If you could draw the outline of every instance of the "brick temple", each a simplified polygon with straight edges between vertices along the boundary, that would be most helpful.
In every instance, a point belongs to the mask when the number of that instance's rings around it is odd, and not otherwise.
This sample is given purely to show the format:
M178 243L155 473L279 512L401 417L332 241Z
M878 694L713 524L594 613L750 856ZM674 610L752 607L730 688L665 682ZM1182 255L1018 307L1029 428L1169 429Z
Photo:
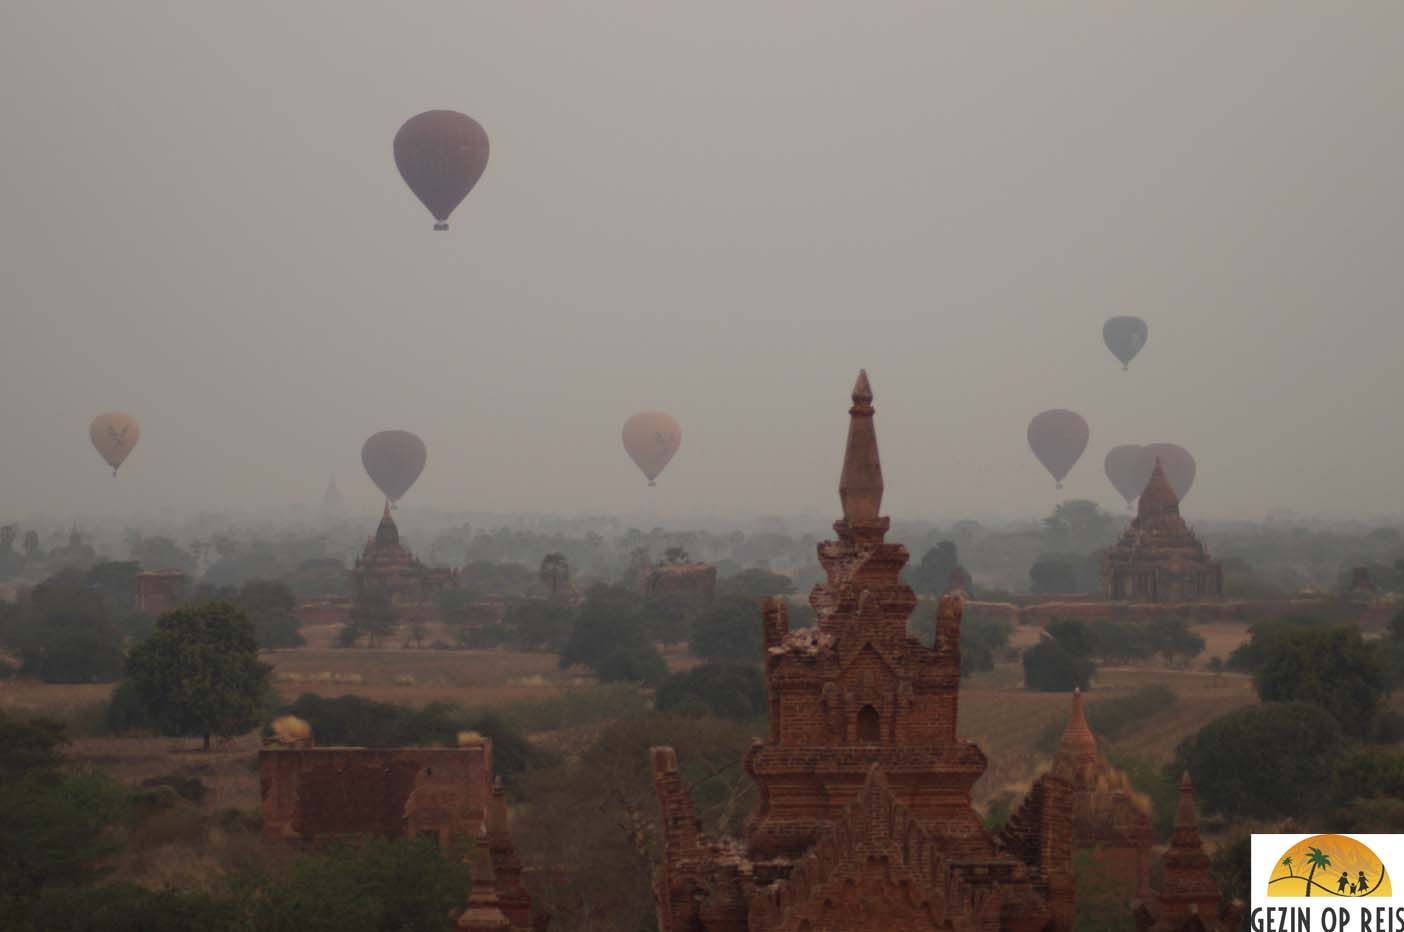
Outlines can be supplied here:
M654 883L661 932L903 932L909 930L1056 932L1072 929L1075 906L1073 849L1095 840L1076 838L1078 783L1073 760L1042 775L1000 833L987 831L971 803L971 789L987 767L981 748L957 736L961 595L948 593L940 602L934 644L930 648L907 634L906 624L917 598L898 577L909 556L904 546L884 542L890 520L879 515L883 489L869 379L861 372L852 394L848 437L839 489L843 518L834 524L837 539L817 545L826 578L809 595L818 625L791 631L784 598L766 599L762 607L769 720L768 735L755 741L744 763L757 788L758 802L740 839L704 836L671 747L653 748L652 767L663 818L663 858ZM1147 890L1138 916L1160 928L1184 911L1161 906ZM1093 766L1085 770L1095 790L1096 742L1091 743ZM1172 932L1191 932L1188 919Z
M420 604L431 605L437 610L437 597L442 590L457 587L457 572L447 568L427 566L420 562L403 543L387 502L381 520L373 537L369 538L352 571L352 589L357 596L373 591L386 592L399 609Z
M1223 594L1222 566L1211 559L1206 549L1180 515L1178 498L1157 459L1149 481L1139 499L1137 516L1114 547L1104 557L1101 570L1102 595L1109 600L1134 602L1187 603L1221 599Z

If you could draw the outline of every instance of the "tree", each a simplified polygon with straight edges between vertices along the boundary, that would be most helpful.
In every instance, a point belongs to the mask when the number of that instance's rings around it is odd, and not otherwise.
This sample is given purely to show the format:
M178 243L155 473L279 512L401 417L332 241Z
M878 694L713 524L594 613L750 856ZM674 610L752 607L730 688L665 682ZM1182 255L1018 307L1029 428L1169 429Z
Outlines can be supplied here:
M535 599L523 599L510 602L507 607L505 621L519 648L531 651L559 651L569 638L574 617L573 611L561 603Z
M203 736L203 749L209 750L211 735L228 737L244 733L257 725L269 692L270 667L257 661L258 647L252 624L242 611L226 603L213 603L174 611L159 619L154 634L131 651L126 671L142 700L165 733Z
M745 664L714 663L701 665L682 673L671 675L660 685L655 698L655 706L658 710L687 715L692 714L710 715L740 721L748 721L765 715L765 681L759 667Z
M1030 567L1030 580L1032 591L1039 594L1063 594L1079 592L1083 588L1080 584L1079 559L1065 555L1044 555Z
M1164 659L1167 664L1186 663L1198 656L1204 651L1205 641L1202 636L1190 630L1186 621L1178 617L1162 617L1152 620L1147 631L1151 648Z
M917 566L912 569L910 576L911 585L918 593L939 596L947 590L953 572L958 563L958 555L956 543L948 540L943 540L925 552Z
M778 595L789 595L795 592L795 586L788 576L756 568L751 568L721 579L716 583L716 596L740 596L755 600Z
M1095 666L1092 661L1074 656L1056 639L1046 635L1035 645L1024 650L1022 658L1026 687L1037 691L1050 692L1068 692L1075 688L1088 689L1095 672Z
M1093 500L1071 499L1058 504L1052 514L1043 521L1044 533L1050 545L1056 549L1082 553L1109 545L1114 542L1124 522L1121 518L1105 511Z
M253 625L259 646L264 649L301 646L306 643L299 630L299 623L295 614L296 599L291 588L285 583L277 581L252 580L244 583L233 602L246 614Z
M39 536L36 530L30 529L25 534L23 540L24 559L26 563L35 563L42 559L43 555L40 549L40 543Z
M569 567L565 556L558 552L545 554L541 562L538 577L548 588L551 597L555 599L560 585L569 580Z
M349 646L364 637L369 648L379 647L385 639L393 635L398 627L399 622L389 594L381 590L371 590L360 594L353 603L350 618L341 635L342 642Z
M1308 897L1312 895L1313 878L1317 868L1328 868L1332 863L1330 857L1319 848L1311 846L1306 860L1310 866L1310 870L1305 880L1305 893Z
M709 662L724 661L758 662L764 655L763 631L756 600L741 596L728 596L716 600L711 607L701 613L693 620L688 652Z
M594 668L599 680L604 683L623 682L655 686L663 681L668 675L666 663L654 645L647 643L627 646L613 651L601 660Z
M146 571L179 571L189 574L195 570L195 561L192 555L179 547L171 538L158 536L147 538L136 537L132 542L130 548L131 557Z
M21 660L21 669L48 683L77 683L110 682L120 678L123 664L122 635L111 621L100 594L65 581L60 583L50 579L34 589L28 602L13 610L13 620L6 627L4 641Z
M1289 856L1284 858L1281 862L1282 866L1287 867L1290 876L1294 876L1292 868L1293 862L1293 858Z
M1364 737L1389 690L1389 671L1375 644L1365 642L1358 627L1315 627L1291 630L1274 638L1266 649L1262 665L1255 675L1255 685L1263 702L1309 702L1320 706L1333 716L1349 735Z
M564 669L574 664L580 664L594 668L615 650L630 647L640 647L649 643L644 631L640 612L641 598L631 590L617 586L598 585L591 587L577 617L569 638L560 656L560 667Z
M1181 773L1188 769L1194 780L1196 796L1206 812L1262 819L1305 818L1319 811L1330 799L1337 759L1343 747L1340 725L1319 706L1301 702L1273 703L1239 709L1207 724L1179 746L1167 773Z
M1047 624L1046 633L1074 658L1089 659L1094 653L1094 641L1091 628L1084 622L1075 619L1071 620L1053 619Z

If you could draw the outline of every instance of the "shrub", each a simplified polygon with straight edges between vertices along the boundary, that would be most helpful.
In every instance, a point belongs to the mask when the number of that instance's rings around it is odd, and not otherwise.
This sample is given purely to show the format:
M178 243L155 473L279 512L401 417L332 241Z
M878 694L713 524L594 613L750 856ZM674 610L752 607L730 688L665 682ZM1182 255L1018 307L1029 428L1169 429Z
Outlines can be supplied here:
M686 672L669 676L658 689L655 704L658 711L670 711L680 714L694 714L699 709L702 713L739 721L746 721L765 715L765 682L760 670L752 665L724 664L703 664Z
M1022 658L1026 688L1047 692L1069 692L1075 688L1088 689L1095 672L1095 666L1092 661L1074 656L1053 638L1045 636L1040 642L1024 651Z
M639 683L653 686L663 681L667 676L667 666L658 650L651 644L629 646L613 651L595 666L595 671L602 683Z

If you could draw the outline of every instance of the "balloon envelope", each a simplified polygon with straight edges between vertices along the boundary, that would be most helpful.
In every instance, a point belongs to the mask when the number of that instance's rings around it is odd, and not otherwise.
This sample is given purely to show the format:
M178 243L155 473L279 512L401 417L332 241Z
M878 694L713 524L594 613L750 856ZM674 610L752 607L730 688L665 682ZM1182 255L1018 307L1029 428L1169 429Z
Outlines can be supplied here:
M1035 455L1053 477L1060 488L1063 479L1079 459L1088 444L1090 430L1085 420L1078 414L1069 410L1055 409L1040 413L1031 420L1027 432L1028 442Z
M1159 459L1167 480L1179 499L1183 501L1189 492L1194 482L1197 470L1196 462L1190 453L1182 447L1168 443L1157 443L1144 447L1153 466L1154 460Z
M1104 461L1104 467L1107 477L1129 505L1139 498L1149 480L1155 460L1142 445L1122 445L1113 448L1107 454Z
M671 416L662 412L642 412L632 416L625 422L622 433L622 440L627 453L644 474L651 485L680 448L681 430L679 423Z
M395 502L406 493L419 477L427 461L427 450L422 440L412 433L400 430L378 432L366 440L362 450L362 463L368 475L390 501Z
M1106 320L1103 329L1104 341L1109 349L1123 365L1123 369L1127 368L1130 362L1143 348L1148 338L1148 326L1144 320L1131 316L1118 316Z
M393 147L395 162L405 182L436 219L435 230L446 230L448 217L473 188L485 170L489 154L489 140L483 127L466 115L450 110L430 110L411 118L403 124L395 136Z
M98 415L90 424L90 438L93 445L106 462L112 467L114 475L138 442L140 435L139 425L135 418L122 412L109 412Z

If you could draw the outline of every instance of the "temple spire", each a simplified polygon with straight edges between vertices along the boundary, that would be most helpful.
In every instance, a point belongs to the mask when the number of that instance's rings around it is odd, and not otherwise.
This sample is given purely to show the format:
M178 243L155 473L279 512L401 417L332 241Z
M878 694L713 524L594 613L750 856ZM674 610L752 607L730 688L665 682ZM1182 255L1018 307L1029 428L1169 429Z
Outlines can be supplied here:
M852 406L849 411L850 423L839 489L844 518L850 525L872 522L878 519L884 489L874 424L873 394L865 370L860 370L852 394Z
M1138 519L1169 514L1179 515L1179 499L1165 475L1160 459L1157 457L1149 480L1139 499L1138 506Z
M1073 694L1072 711L1056 755L1056 764L1077 770L1095 765L1097 758L1097 747L1096 740L1085 718L1081 689L1075 689Z

